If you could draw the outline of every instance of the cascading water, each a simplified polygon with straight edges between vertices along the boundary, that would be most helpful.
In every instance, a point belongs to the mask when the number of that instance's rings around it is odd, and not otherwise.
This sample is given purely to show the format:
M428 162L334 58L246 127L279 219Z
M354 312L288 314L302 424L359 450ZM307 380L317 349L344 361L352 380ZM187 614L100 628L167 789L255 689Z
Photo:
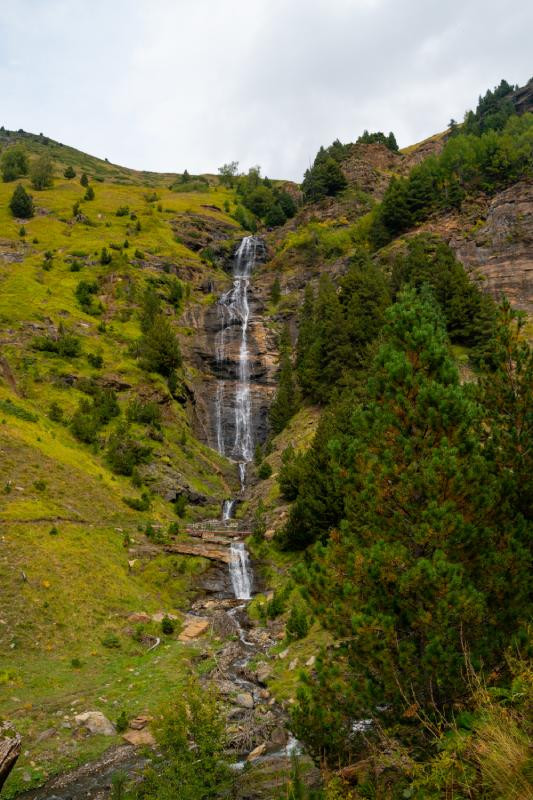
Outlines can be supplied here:
M258 255L263 249L262 241L255 236L243 237L235 255L233 273L233 287L221 296L218 305L218 312L220 327L215 340L215 356L220 373L227 360L228 333L235 325L240 329L237 380L234 391L229 391L229 383L219 379L215 405L215 417L218 451L223 455L228 455L238 464L241 493L245 489L247 464L252 461L254 452L254 434L250 380L250 359L248 347L248 331L250 312L248 297L250 277ZM235 596L239 599L251 599L251 575L247 553L243 543L236 543L231 546L230 575ZM224 411L229 407L233 415L233 436L229 435L224 426ZM222 521L230 520L236 500L228 500L223 503Z
M229 565L231 581L235 596L238 599L247 600L251 599L251 574L248 556L245 546L243 542L236 542L231 544L230 553L230 561Z

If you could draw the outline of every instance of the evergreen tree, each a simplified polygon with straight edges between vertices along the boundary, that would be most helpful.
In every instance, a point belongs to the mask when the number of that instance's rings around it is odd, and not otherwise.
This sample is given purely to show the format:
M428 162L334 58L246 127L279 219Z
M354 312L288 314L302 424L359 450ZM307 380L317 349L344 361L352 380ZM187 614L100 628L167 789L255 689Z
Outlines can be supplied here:
M28 194L22 184L18 184L14 191L9 204L13 216L20 218L27 219L32 217L34 213L34 208L32 196Z
M290 348L286 347L282 349L280 356L280 366L277 390L269 410L269 420L271 429L275 435L280 433L297 410L298 406L298 400L295 382L293 376L293 369Z
M281 287L279 275L276 276L272 285L270 293L270 297L273 304L276 305L280 302L281 296Z
M311 348L315 335L315 294L312 286L309 282L305 287L304 299L299 317L297 347L296 348L296 368L299 384L304 394L308 395L311 392L314 380L311 368Z
M155 372L168 377L181 365L181 353L178 340L168 320L162 314L158 314L141 339L139 349L142 366L147 370Z
M513 635L518 637L529 610L528 559L525 548L525 524L522 516L508 506L503 530L499 516L505 485L495 471L490 451L481 442L485 413L469 386L462 386L448 350L445 326L431 293L409 290L389 310L385 341L376 358L366 400L351 417L347 436L330 444L344 501L344 521L315 552L310 568L299 570L317 615L341 644L331 659L324 654L316 674L301 690L292 728L314 751L341 761L350 759L357 744L352 720L375 717L403 743L413 743L412 715L435 721L450 717L456 703L465 702L465 654L474 670L501 670L504 651Z
M81 186L82 186L86 188L89 186L89 182L87 174L84 171L81 176L80 181Z
M73 179L76 175L76 173L74 169L70 164L65 170L64 173L64 177L68 179Z
M161 300L154 288L150 285L148 285L142 297L142 305L140 315L140 326L142 333L147 333L154 323L155 320L161 312Z

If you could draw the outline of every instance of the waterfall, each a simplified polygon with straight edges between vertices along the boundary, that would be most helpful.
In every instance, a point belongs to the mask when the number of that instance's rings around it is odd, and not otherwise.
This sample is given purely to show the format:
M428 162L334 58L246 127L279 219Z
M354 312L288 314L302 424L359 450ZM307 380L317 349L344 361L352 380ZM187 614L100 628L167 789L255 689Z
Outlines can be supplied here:
M248 236L243 238L235 254L233 269L233 287L220 297L217 308L219 328L215 338L215 357L219 374L215 403L215 421L217 448L222 455L228 455L238 464L241 493L245 489L247 464L252 461L254 453L254 433L250 376L250 357L248 347L248 332L250 313L248 294L251 273L259 253L263 252L263 242L256 237ZM231 545L230 575L235 595L237 599L251 599L251 577L247 553L243 542ZM237 380L233 393L229 382L221 379L228 357L228 331L239 330ZM232 518L235 503L235 499L223 501L222 520L226 521ZM224 428L224 408L230 408L233 415L233 438Z
M248 555L243 542L231 543L230 554L230 562L229 567L232 586L236 599L248 600L251 599L251 587L249 563Z
M222 507L222 521L225 522L233 518L233 514L236 501L235 499L231 500L227 499L228 500L224 500Z

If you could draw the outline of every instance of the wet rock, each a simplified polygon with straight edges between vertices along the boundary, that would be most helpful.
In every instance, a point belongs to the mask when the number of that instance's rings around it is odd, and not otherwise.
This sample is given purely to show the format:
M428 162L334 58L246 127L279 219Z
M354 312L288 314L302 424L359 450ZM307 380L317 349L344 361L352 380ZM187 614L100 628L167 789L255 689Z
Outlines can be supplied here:
M115 733L115 727L103 713L98 711L89 711L76 715L74 718L77 724L84 727L92 734L96 734L108 736L113 736Z
M237 621L233 617L222 611L217 611L212 617L212 628L214 635L223 638L238 634L239 628Z
M255 677L258 682L265 685L267 681L271 674L271 667L266 663L262 663L258 665L258 666L255 672Z
M260 757L266 753L267 747L266 743L262 743L253 749L248 755L246 759L249 762L254 760Z

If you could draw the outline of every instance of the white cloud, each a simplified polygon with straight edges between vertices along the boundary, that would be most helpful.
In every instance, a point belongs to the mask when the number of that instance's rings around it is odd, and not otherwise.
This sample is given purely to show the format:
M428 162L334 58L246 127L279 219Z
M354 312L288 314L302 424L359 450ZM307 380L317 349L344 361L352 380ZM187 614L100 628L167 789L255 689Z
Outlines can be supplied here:
M530 78L530 33L533 21L533 8L520 0L511 0L503 7L494 0L335 0L116 0L20 0L0 10L0 74L4 88L3 125L46 133L79 148L133 167L164 170L214 171L223 161L238 159L243 167L259 163L267 175L299 178L320 144L353 140L364 129L394 130L402 146L444 128L451 116L460 119L465 109L475 104L478 94L504 77L515 83Z

